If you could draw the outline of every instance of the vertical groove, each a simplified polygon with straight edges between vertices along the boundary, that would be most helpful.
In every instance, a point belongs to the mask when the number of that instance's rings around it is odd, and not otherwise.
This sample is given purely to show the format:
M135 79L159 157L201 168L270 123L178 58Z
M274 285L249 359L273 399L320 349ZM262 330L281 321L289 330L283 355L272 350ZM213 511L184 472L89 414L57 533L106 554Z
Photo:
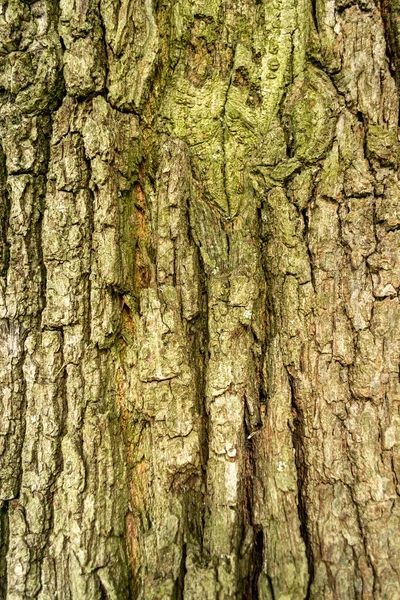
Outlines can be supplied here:
M311 591L311 587L314 579L314 559L312 546L308 531L308 522L306 492L307 478L307 468L304 447L304 419L303 412L296 399L295 385L293 377L287 372L291 393L292 410L294 415L293 422L292 438L295 455L295 461L297 473L297 479L298 493L297 497L298 505L298 512L300 524L300 532L305 545L308 568L308 582L305 600L309 600Z
M9 544L9 535L8 512L8 502L5 500L0 508L0 598L7 599L7 556Z

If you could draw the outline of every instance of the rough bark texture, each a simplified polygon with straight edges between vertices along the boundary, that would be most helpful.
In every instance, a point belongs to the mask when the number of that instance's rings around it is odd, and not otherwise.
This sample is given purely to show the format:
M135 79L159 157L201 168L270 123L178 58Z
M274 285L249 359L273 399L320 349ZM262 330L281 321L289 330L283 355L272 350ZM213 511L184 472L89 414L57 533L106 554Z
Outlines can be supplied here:
M398 0L142 0L3 0L0 4L0 380L0 598L7 600L250 599L269 600L400 599L400 379L400 201L397 87L400 83L400 6Z

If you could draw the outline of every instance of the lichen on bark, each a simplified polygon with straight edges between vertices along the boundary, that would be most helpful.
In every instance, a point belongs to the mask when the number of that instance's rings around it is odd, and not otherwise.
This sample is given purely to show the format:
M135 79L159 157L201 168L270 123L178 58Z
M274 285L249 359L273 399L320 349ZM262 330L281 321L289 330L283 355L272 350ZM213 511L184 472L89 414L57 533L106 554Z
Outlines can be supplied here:
M87 0L0 1L0 386L0 596L6 600L87 600L169 599L359 600L400 598L399 514L399 291L400 205L398 121L398 8L395 1L353 3L328 0L202 0Z

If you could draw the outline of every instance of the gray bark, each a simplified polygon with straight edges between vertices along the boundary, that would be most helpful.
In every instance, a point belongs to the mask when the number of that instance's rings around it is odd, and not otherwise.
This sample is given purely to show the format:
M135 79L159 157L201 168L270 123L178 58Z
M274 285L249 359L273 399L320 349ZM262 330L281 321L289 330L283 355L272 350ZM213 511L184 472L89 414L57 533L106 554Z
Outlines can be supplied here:
M400 338L400 202L398 120L400 13L396 0L348 2L344 0L120 0L4 0L0 5L0 595L5 600L251 599L268 600L389 600L400 598L400 411L399 346Z

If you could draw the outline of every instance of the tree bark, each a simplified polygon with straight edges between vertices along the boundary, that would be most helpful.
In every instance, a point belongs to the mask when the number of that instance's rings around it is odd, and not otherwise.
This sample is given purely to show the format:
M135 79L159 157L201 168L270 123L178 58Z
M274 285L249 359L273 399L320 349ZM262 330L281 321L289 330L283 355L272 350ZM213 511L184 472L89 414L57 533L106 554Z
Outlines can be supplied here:
M400 58L400 5L394 0L63 0L0 1L0 383L0 598L7 600L249 599L257 600L393 600L400 597L400 305L400 200L398 122Z

